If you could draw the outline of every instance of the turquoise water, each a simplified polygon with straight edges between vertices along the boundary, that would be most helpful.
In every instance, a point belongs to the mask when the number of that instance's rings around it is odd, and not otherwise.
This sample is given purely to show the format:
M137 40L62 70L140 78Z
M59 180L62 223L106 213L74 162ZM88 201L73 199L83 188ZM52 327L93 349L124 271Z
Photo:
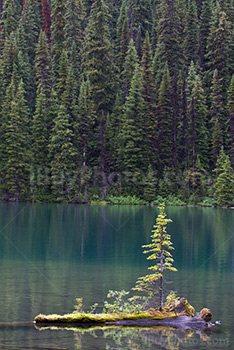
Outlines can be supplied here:
M64 314L74 310L75 298L83 297L86 310L97 301L102 308L108 290L128 290L133 287L137 278L147 273L148 262L140 247L150 241L151 230L158 212L156 207L130 206L101 206L30 204L11 204L1 203L0 211L0 322L31 322L38 313L53 313ZM214 320L221 320L222 325L209 332L202 334L153 328L126 328L62 329L44 330L30 326L0 327L0 348L33 349L153 349L234 349L234 335L232 323L234 286L234 214L232 210L206 208L190 208L168 207L165 211L173 221L168 227L175 249L173 255L178 272L172 274L167 278L172 281L167 287L176 291L178 295L186 297L198 312L204 307L210 308L214 316Z

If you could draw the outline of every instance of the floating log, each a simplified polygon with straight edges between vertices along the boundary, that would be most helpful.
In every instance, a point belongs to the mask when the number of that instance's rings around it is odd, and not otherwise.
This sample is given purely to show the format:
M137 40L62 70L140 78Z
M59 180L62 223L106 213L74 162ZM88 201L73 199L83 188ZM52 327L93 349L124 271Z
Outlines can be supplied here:
M51 315L47 316L43 315L38 315L35 319L36 325L42 326L44 327L54 325L64 327L71 325L75 327L86 327L98 325L99 326L113 325L120 326L135 326L139 327L150 326L163 326L183 329L200 330L208 329L214 326L212 322L211 324L212 314L209 309L202 309L200 313L196 316L189 315L195 310L187 307L189 306L182 300L187 311L185 312L183 308L168 312L152 311L151 310L137 314L118 314L114 315L108 314L95 314L75 313L61 316L57 315ZM178 313L175 311L181 311Z

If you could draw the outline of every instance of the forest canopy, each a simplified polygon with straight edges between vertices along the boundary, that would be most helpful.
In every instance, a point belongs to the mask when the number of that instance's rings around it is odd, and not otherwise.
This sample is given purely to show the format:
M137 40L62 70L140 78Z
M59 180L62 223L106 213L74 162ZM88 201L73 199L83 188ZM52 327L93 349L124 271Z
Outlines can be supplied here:
M0 199L10 201L22 200L83 203L94 200L104 199L114 203L115 199L128 197L129 201L157 203L160 198L170 198L177 203L202 204L228 206L234 203L233 173L234 155L234 7L233 1L161 0L0 0Z

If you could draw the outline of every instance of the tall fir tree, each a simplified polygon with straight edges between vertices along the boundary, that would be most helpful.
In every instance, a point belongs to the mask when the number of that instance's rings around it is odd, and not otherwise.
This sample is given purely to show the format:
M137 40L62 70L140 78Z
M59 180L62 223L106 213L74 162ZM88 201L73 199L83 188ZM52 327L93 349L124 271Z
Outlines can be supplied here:
M6 99L10 101L10 104L5 104L6 108L3 112L5 116L3 129L4 131L3 141L4 147L4 155L2 163L2 190L6 199L12 201L17 201L21 199L25 200L29 197L30 178L31 152L29 146L29 133L27 115L27 108L24 96L23 82L21 78L17 88L15 88L15 81L12 79L11 83L6 92Z
M155 87L152 66L152 58L150 40L148 31L146 34L144 43L142 51L141 68L142 72L142 96L144 100L145 104L145 113L144 132L146 136L148 145L148 155L151 160L151 164L155 163L155 154L157 150L156 144L156 140L157 136L156 133L157 127L156 104L156 98Z
M129 24L128 17L127 9L126 0L123 0L117 24L117 35L118 63L119 71L122 72L124 68L124 64L128 49L129 42L130 38Z
M228 92L228 106L227 104L228 110L228 147L230 158L231 166L233 166L234 164L234 75L233 73L231 80L231 81Z
M63 105L59 106L58 114L54 121L54 125L52 130L51 135L49 146L49 154L51 161L51 187L53 195L59 200L71 200L76 194L77 183L76 172L76 152L72 144L73 134L70 123L70 119Z
M90 81L94 104L96 109L97 121L96 127L98 141L97 146L99 155L97 165L103 175L106 171L106 156L105 152L106 144L106 118L108 113L112 110L114 102L114 96L116 88L116 69L114 63L112 45L110 40L110 36L108 22L109 15L108 8L103 0L95 0L92 5L91 12L89 18L82 56L83 61L82 64L84 77ZM106 186L103 184L103 198L106 194Z
M171 79L168 67L167 68L167 64L164 69L164 72L158 93L157 110L158 128L157 143L159 158L159 162L158 166L161 171L165 166L172 167L173 163L173 137L172 139L173 131L173 111L171 103L172 92Z
M234 190L233 173L233 169L231 168L229 156L226 156L220 167L217 170L219 174L216 180L215 185L215 193L217 200L217 205L220 206L229 206L233 204ZM222 153L220 156L222 156L223 157ZM220 164L219 159L218 162Z
M130 91L126 101L125 106L123 120L123 126L120 132L119 159L119 165L122 170L128 172L129 186L131 188L136 187L134 183L135 177L137 174L138 176L140 172L148 170L145 167L146 162L145 155L145 142L143 133L142 129L144 122L144 101L142 95L142 77L139 65L137 65L132 79Z
M192 60L196 64L199 60L199 27L197 9L195 0L189 0L186 15L186 21L184 30L185 32L184 36L185 36L184 42L185 58L187 65L188 66Z
M211 95L211 120L212 130L211 128L212 134L212 149L213 161L213 165L215 165L221 148L223 144L223 137L225 129L226 124L224 120L224 106L222 92L222 87L221 80L219 77L217 69L214 72L211 90L212 90Z
M216 68L223 80L223 93L226 98L225 92L228 87L230 82L230 78L234 68L233 41L233 33L232 26L230 22L227 17L226 13L221 11L218 3L213 15L211 25L210 32L209 36L207 40L207 55L206 57L210 84L211 84L213 72Z
M65 48L65 36L64 32L65 20L64 18L65 14L65 9L64 0L55 0L53 2L51 16L51 51L52 57L53 79L56 85L57 82L61 54Z

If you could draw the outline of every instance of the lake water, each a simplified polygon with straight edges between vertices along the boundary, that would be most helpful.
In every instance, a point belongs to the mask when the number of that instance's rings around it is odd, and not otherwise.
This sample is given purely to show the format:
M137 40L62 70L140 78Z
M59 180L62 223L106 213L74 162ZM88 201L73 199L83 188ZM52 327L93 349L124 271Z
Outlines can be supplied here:
M148 273L146 255L142 254L142 245L150 242L151 230L158 212L157 207L129 206L108 206L25 204L11 204L1 203L0 211L0 322L31 322L38 313L50 314L55 313L62 314L74 311L75 298L83 297L86 310L96 302L102 307L108 290L130 290L135 284L137 278ZM234 307L234 211L224 209L167 207L167 215L174 221L167 226L175 249L173 253L174 265L179 271L168 276L172 283L167 287L188 299L198 312L204 307L210 308L213 313L213 320L221 320L222 325L209 332L199 333L154 327L148 328L119 328L115 327L76 329L38 329L32 326L9 326L0 327L0 349L148 349L234 349L234 339L233 315Z

